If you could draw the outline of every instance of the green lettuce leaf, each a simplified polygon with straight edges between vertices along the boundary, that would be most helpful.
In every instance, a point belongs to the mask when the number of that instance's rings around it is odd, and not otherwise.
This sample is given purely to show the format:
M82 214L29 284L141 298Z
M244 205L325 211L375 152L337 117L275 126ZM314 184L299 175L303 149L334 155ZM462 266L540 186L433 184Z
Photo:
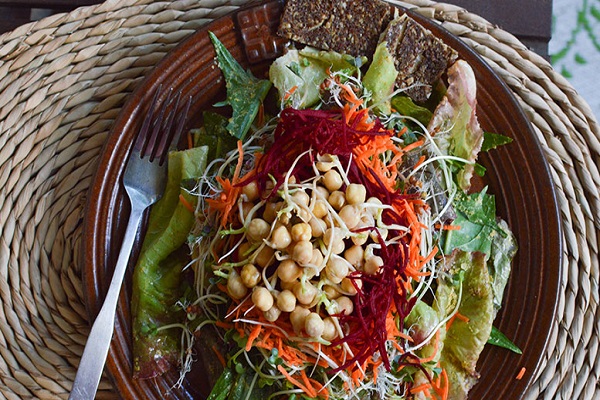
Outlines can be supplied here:
M320 99L320 86L329 75L329 71L343 71L350 75L356 71L358 66L363 60L332 51L322 51L307 47L301 50L290 49L284 55L277 58L269 68L269 78L278 92L283 107L290 106L297 109L302 109L310 107L318 103Z
M440 359L441 366L446 370L450 383L450 399L465 399L469 391L477 381L478 375L476 368L477 360L490 336L494 314L493 295L490 276L483 253L470 253L457 250L447 260L450 270L450 274L454 277L459 277L458 284L456 279L439 279L433 306L443 317L448 316L454 308L459 298L460 285L462 284L462 294L458 311L466 320L455 318L446 333L443 343Z
M390 98L393 92L398 72L395 67L393 58L388 49L387 42L384 41L378 44L374 53L373 60L363 78L363 85L371 94L370 104L374 106L374 110L385 115L391 114L391 103Z
M227 94L226 100L218 105L230 105L233 110L232 116L227 126L227 130L236 138L242 140L244 139L258 113L260 106L271 87L271 83L267 80L260 80L253 76L250 71L245 71L226 48L211 31L209 33L210 38L214 46L217 56L218 64L225 78Z
M146 232L133 275L131 310L133 317L133 359L134 377L139 378L150 378L164 373L179 361L179 344L180 332L176 330L159 330L158 328L184 319L177 304L187 288L181 273L188 260L187 250L182 247L186 242L195 218L192 212L185 207L178 198L181 194L190 204L195 205L196 198L180 187L183 181L199 177L203 173L206 163L207 147L201 147L183 151L170 152L168 162L168 174L167 185L163 196L151 209Z

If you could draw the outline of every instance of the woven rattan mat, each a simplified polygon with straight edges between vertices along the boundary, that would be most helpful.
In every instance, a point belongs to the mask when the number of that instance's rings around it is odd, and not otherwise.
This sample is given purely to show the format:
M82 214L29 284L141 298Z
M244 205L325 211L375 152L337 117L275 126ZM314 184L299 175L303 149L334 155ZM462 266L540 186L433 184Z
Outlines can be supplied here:
M236 8L245 1L187 0L156 2L146 0L110 0L100 5L77 9L71 13L53 16L0 36L0 299L0 393L7 398L67 398L89 329L84 307L79 259L84 208L88 190L103 143L120 108L145 75L173 47L205 23ZM565 258L558 319L544 363L526 398L565 399L600 399L598 354L600 320L598 306L598 249L600 226L600 129L587 104L551 66L509 34L461 8L423 0L411 0L404 4L438 21L481 54L512 89L531 120L551 166L561 209ZM99 399L116 396L107 378L101 384Z

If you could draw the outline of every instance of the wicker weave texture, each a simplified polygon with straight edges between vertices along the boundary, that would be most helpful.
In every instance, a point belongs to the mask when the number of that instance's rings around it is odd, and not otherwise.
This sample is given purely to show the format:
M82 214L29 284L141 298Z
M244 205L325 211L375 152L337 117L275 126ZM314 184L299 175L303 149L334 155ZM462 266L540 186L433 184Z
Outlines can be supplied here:
M84 306L81 279L80 251L83 213L87 194L103 143L122 105L141 80L169 50L204 24L238 7L245 1L205 0L181 0L166 2L109 0L105 3L46 18L0 36L0 301L0 394L8 399L37 398L46 399L67 398L89 329ZM546 61L522 45L515 37L462 8L424 0L412 0L399 3L435 20L474 48L508 84L531 120L551 166L561 212L565 257L558 320L542 367L527 395L527 399L592 399L600 397L598 346L600 342L598 235L600 231L600 128L586 103ZM108 380L103 379L98 398L116 397Z

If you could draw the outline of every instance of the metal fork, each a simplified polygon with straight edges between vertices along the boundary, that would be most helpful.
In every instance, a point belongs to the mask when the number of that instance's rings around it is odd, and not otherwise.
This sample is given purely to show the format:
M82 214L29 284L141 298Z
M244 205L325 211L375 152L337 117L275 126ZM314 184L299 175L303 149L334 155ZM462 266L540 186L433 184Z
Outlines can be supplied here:
M97 390L112 338L118 297L138 230L145 210L162 196L166 185L167 173L167 153L178 141L184 126L186 116L191 102L190 98L183 106L183 112L175 119L181 96L181 91L174 95L171 89L159 109L158 106L161 88L159 87L154 97L148 114L136 139L123 175L123 184L131 204L131 212L109 289L101 309L91 329L78 369L69 399L78 400L94 399Z

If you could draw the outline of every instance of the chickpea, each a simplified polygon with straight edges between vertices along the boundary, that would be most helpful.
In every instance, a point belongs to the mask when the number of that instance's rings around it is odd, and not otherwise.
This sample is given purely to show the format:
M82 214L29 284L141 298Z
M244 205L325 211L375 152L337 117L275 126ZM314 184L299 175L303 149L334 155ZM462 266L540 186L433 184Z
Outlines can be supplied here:
M317 218L313 218L307 223L310 225L311 229L312 236L316 238L321 237L324 233L327 228L326 223L321 219Z
M319 272L321 271L324 266L323 262L324 260L323 254L320 252L322 251L317 248L313 248L313 252L312 257L310 263L310 265L316 267Z
M322 338L325 340L330 341L334 340L337 336L338 332L334 321L332 317L327 317L323 319L324 325L323 333L322 334Z
M307 305L311 303L315 298L317 294L318 289L313 285L309 282L305 282L298 281L294 285L292 290L298 302L302 304Z
M318 199L313 202L312 214L317 218L323 218L329 213L328 208L326 202L326 200Z
M318 192L313 195L316 199L322 199L326 201L328 198L330 193L329 192L324 186L317 185L315 190Z
M363 245L368 241L369 235L368 233L364 232L352 236L351 239L354 245L362 246Z
M384 264L383 260L380 256L376 256L374 255L366 258L365 263L363 268L365 273L371 275L376 274L383 265Z
M362 246L358 245L353 245L345 250L344 257L350 264L356 268L360 268L364 262L364 250Z
M309 241L312 237L312 228L308 223L302 222L293 225L291 231L291 239L297 242L302 241Z
M377 243L379 243L380 239L385 241L388 235L388 230L385 228L379 228L379 227L371 231L370 236L373 241Z
M243 202L242 204L242 208L240 216L240 222L243 223L244 223L250 212L254 206L254 204L249 202Z
M325 155L320 156L322 155L317 156L317 160L316 165L317 170L321 172L326 172L330 170L334 165L334 160L335 160L333 156L329 154Z
M343 184L343 180L339 172L333 169L328 170L323 176L323 183L326 188L331 192L335 191L341 188Z
M268 290L267 288L260 286L255 288L252 293L252 301L257 308L262 311L266 311L273 307L274 301L272 294Z
M293 311L290 314L289 318L293 328L296 333L300 333L304 329L306 317L311 313L307 308L297 305Z
M258 242L267 237L270 231L270 226L264 219L258 218L254 218L248 225L246 234L251 241Z
M341 296L335 300L337 307L337 313L343 313L346 315L351 315L354 309L354 305L352 301L349 297L345 296Z
M310 196L303 190L297 190L297 191L293 193L291 197L294 203L300 206L304 207L308 207L310 200Z
M237 250L237 256L239 261L247 259L250 255L250 250L252 246L250 242L244 241L246 242L241 243Z
M306 315L304 328L306 333L311 337L317 338L321 336L324 330L324 324L323 320L320 315L315 312L311 312L307 317Z
M229 274L227 281L227 290L230 296L234 299L238 299L238 300L243 298L247 295L248 289L243 283L240 276L234 268Z
M341 232L340 232L339 228L332 227L334 228L328 228L325 232L323 236L323 240L326 246L331 246L331 250L333 254L340 254L345 250L345 246Z
M330 193L328 200L329 204L337 211L341 210L341 209L346 203L345 194L342 192L337 190Z
M282 312L278 307L274 305L268 310L263 312L263 314L266 320L270 322L274 322L277 321Z
M279 284L282 290L288 290L292 291L294 286L296 282L298 282L299 281L295 280L290 282L286 282L280 281L280 283Z
M287 312L291 312L295 309L296 305L296 298L293 293L289 290L283 290L277 297L276 303L278 308L282 311Z
M268 246L263 244L260 249L255 253L254 257L253 262L263 268L264 268L270 265L274 259L274 250Z
M302 208L297 210L296 211L296 216L303 222L309 222L312 218L312 216L308 208Z
M365 201L367 203L365 208L369 214L375 217L379 213L382 208L383 204L378 198L374 197L371 197Z
M360 212L357 206L348 204L348 205L343 206L341 210L339 211L339 215L342 220L346 225L348 229L354 229L358 225L361 220Z
M323 288L323 292L324 290L325 294L328 299L333 300L341 296L341 294L335 286L329 285L324 285Z
M353 296L357 294L357 288L355 287L362 288L362 280L360 279L351 279L347 277L341 281L340 286L345 295Z
M340 257L334 257L332 256L327 263L325 270L326 275L329 280L333 283L337 284L341 283L344 278L348 275L349 271L349 263L344 259Z
M292 242L292 237L290 233L285 225L281 225L274 229L272 234L271 241L275 249L279 249L279 250L287 248Z
M279 278L282 282L293 282L300 277L302 273L302 269L298 265L296 262L290 259L282 260L277 269L277 274Z
M366 196L366 190L365 185L352 183L346 187L346 201L350 204L356 205L357 204L361 204L365 202Z
M273 223L276 219L277 217L277 213L281 210L283 206L283 202L267 202L264 209L263 214L263 219L269 223Z
M256 286L261 279L261 275L259 270L252 264L246 264L242 269L240 275L243 283L246 287L251 289Z
M256 181L251 181L242 187L242 194L246 196L246 201L251 202L253 202L259 198L260 194L258 185Z
M292 254L292 259L296 261L300 265L304 265L308 264L311 260L313 255L313 247L311 242L307 241L300 241L295 244Z

